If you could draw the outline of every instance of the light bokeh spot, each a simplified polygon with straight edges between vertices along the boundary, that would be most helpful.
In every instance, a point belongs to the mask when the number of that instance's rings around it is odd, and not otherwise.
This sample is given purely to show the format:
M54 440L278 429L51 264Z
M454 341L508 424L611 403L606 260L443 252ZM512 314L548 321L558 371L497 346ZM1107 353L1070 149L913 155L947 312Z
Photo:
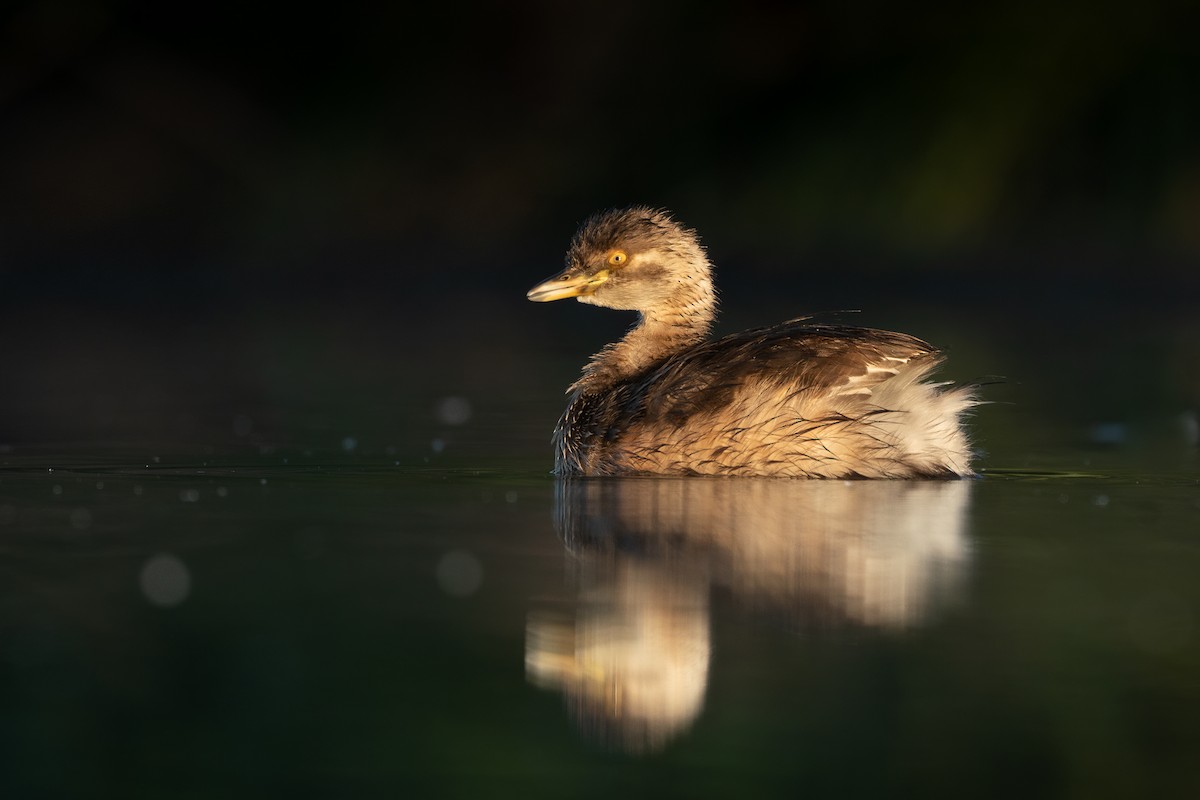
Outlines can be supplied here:
M476 593L481 586L483 578L483 566L475 555L465 550L451 550L440 559L436 569L436 576L439 586L446 594L456 597L468 597Z
M151 604L161 607L174 607L186 600L191 590L191 576L186 564L175 555L163 553L151 557L142 568L139 578L140 587L145 597Z
M452 425L462 425L469 421L472 415L472 408L470 403L467 399L457 396L450 396L440 400L437 404L435 411L437 419L443 424Z

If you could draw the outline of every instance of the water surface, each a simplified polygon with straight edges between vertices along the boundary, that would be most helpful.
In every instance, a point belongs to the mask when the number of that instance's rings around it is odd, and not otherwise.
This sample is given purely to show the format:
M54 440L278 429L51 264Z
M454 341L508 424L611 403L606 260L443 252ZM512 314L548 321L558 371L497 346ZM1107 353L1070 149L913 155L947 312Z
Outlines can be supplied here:
M972 423L983 477L948 483L629 479L555 483L547 438L572 374L609 333L576 327L574 306L521 328L496 311L489 337L451 327L437 344L375 318L217 320L156 341L100 325L85 343L63 327L12 357L0 452L0 791L6 797L117 796L612 796L614 792L676 796L1200 796L1200 472L1195 441L1191 322L1140 329L1177 345L1107 352L1104 371L1069 358L1096 329L999 341L997 320L931 317L901 326L951 347L950 379L1006 373Z
M417 791L467 795L505 788L541 796L659 790L698 796L761 793L979 795L1185 796L1198 786L1200 675L1200 488L1192 474L1002 473L951 483L632 479L557 483L543 472L402 466L376 458L295 454L200 460L176 454L148 464L122 462L103 452L71 463L13 448L0 471L4 784L8 796L252 794L289 788L303 795Z

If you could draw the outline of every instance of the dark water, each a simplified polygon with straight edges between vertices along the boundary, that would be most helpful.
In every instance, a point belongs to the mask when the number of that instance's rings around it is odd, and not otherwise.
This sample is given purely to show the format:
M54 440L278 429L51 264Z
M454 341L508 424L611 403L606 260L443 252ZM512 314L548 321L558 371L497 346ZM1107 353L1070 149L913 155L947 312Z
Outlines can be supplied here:
M355 348L305 349L304 370L288 371L287 346L266 344L255 392L207 398L185 375L155 432L178 426L176 443L5 444L0 459L0 792L4 797L393 796L611 796L613 792L683 796L1200 796L1200 492L1194 419L1172 381L1143 382L1141 406L1097 394L1068 421L1051 398L1068 379L1043 362L1031 378L997 388L975 423L983 477L954 483L643 479L557 483L548 476L548 435L566 379L582 358L571 338L519 372L493 357L502 346L480 342L471 374L520 376L488 394L442 365L423 383L353 377L339 358ZM8 398L31 426L61 419L118 430L143 384L129 379L130 391L55 393L52 407ZM966 375L1009 369L1021 348L975 348L965 339L957 348Z
M632 480L556 484L540 473L403 468L379 464L187 463L38 465L10 452L1 481L4 795L9 796L254 794L265 790L349 796L414 790L467 795L504 788L536 795L656 789L706 797L745 791L865 795L899 790L924 795L1189 796L1200 787L1200 540L1200 487L1190 475L1004 474L954 483Z

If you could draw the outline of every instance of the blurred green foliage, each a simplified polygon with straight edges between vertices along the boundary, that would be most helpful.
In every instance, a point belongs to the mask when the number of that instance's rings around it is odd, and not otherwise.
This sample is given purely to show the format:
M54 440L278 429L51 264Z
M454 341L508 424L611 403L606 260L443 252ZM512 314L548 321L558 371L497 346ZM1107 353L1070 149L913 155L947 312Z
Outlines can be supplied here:
M771 258L819 250L915 255L927 262L1013 248L1122 246L1192 256L1200 249L1200 113L1194 100L1200 61L1193 39L1200 17L1193 4L1168 2L1024 2L953 7L886 3L724 3L668 1L651 3L379 6L346 6L316 16L216 4L184 11L122 3L17 2L0 15L4 81L0 83L0 170L5 176L0 266L20 288L40 288L11 276L34 264L50 265L96 284L132 289L182 271L196 290L235 294L238 275L272 272L311 289L342 274L392 285L419 269L405 254L439 257L472 274L559 242L582 216L601 206L640 202L667 205L729 248L758 252L760 269L770 269ZM1155 262L1169 271L1189 270L1177 261Z

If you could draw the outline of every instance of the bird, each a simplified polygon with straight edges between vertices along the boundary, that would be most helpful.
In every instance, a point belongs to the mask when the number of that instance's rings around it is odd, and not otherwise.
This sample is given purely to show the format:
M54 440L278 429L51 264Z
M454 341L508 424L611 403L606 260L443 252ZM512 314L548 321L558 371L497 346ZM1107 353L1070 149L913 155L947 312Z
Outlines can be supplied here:
M810 316L710 339L718 303L710 258L696 231L676 221L671 212L645 205L596 212L582 223L571 240L561 272L531 288L526 298L539 303L574 298L585 304L638 312L638 320L625 336L594 354L568 389L568 404L554 430L555 474L564 477L643 475L818 478L831 479L947 479L973 476L971 448L963 418L978 402L975 386L929 380L945 358L937 348L911 335L863 327L823 323Z

